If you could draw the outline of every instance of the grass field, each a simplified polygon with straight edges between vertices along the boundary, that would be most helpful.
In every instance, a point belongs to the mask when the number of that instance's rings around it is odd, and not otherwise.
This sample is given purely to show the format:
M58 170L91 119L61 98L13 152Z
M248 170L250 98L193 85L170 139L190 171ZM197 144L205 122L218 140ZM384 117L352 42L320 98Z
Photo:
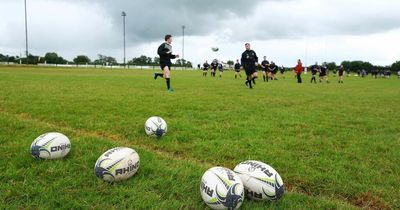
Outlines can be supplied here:
M226 72L223 78L201 78L201 72L173 72L172 84L177 92L170 94L165 91L165 81L153 81L152 71L118 70L59 69L31 67L11 67L1 66L0 71L0 209L207 209L200 196L199 187L201 175L210 167L219 165L231 168L243 160L252 159L260 160L273 166L281 175L285 183L287 190L283 198L276 202L257 202L246 200L240 209L400 209L400 80L393 78L389 80L366 78L345 78L345 83L340 85L331 76L332 84L308 84L309 78L305 76L305 83L298 85L291 74L287 74L286 78L266 84L259 80L254 90L248 90L244 85L244 80L234 80L232 72ZM129 180L111 185L103 182L95 177L93 168L96 160L104 151L117 146L126 146L135 149L141 156L141 167L136 175ZM66 159L51 161L36 161L30 155L30 144L39 134L56 130L65 134L71 139L72 149ZM168 122L168 134L160 140L151 139L144 134L144 121L153 114L161 116Z

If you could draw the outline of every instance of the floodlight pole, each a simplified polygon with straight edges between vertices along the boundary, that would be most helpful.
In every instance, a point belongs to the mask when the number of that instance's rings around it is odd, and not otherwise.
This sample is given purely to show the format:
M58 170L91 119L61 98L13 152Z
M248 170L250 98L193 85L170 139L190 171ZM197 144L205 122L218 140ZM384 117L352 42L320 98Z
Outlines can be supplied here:
M124 62L124 68L126 68L126 43L125 28L125 21L126 13L123 11L121 15L122 15L123 19L123 32L124 48L124 59L123 64Z
M185 29L185 25L182 25L182 38L183 36L182 41L182 65L184 61L184 45L185 41L184 43Z
M27 20L27 7L26 0L24 0L25 10L25 34L26 38L25 36L26 40L25 39L26 43L26 50L25 52L27 61L26 61L28 65L28 53L29 55L28 48L28 35Z

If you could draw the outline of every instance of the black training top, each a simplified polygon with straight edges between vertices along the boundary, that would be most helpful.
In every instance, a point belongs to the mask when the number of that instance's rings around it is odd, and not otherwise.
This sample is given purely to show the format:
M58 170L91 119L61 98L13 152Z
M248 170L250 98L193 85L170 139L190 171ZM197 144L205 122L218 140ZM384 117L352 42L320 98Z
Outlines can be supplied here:
M263 67L261 68L265 71L266 70L268 70L269 65L270 65L268 61L267 60L263 60L265 61L262 61L261 65L265 67Z
M171 59L175 59L176 57L176 55L173 55L172 52L172 46L169 44L165 42L159 46L159 47L157 52L160 57L160 64L164 64L168 65L172 64L171 61Z
M207 69L211 66L207 63L205 63L203 64L204 70L209 70Z
M259 62L258 61L258 58L256 54L253 50L247 50L242 53L241 62L241 63L245 69L255 69L255 63Z
M339 74L341 74L341 76L344 72L344 68L340 67L339 70Z
M234 67L236 70L240 69L241 65L240 63L236 63Z
M271 64L269 67L269 70L274 73L276 73L277 69L277 66L275 64Z
M218 68L218 63L214 62L211 63L211 67L214 71L215 70Z
M311 68L312 75L316 75L318 71L318 67L319 68L317 65L313 65Z
M324 68L323 65L320 69L320 74L322 75L326 75L327 74L327 70L325 66Z

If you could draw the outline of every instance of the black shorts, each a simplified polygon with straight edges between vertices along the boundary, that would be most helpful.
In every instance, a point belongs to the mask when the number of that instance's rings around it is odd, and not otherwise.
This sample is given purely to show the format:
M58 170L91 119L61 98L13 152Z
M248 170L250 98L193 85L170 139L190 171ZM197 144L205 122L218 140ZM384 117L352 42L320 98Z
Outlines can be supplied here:
M239 73L240 71L240 69L234 69L236 70L234 71Z
M165 67L168 67L170 71L171 69L171 64L165 63L160 63L160 66L161 70L164 70Z
M343 73L339 73L339 76L343 76Z
M249 76L250 76L257 71L256 70L255 68L253 69L245 69L246 75Z
M323 77L327 75L325 74L319 74L319 77Z

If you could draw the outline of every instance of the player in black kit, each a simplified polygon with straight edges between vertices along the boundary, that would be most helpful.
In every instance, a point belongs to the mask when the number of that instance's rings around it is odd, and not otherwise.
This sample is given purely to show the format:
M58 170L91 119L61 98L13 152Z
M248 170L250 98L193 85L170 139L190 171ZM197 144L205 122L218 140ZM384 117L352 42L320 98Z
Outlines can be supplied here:
M176 55L172 54L172 45L171 47L172 39L172 35L166 35L165 38L165 42L160 45L157 52L160 57L160 66L164 73L155 73L154 75L154 79L158 79L158 76L162 76L166 80L167 88L168 92L172 92L175 91L171 88L170 83L170 77L171 63L172 65L171 59L179 58L179 55Z
M338 83L343 83L343 80L344 68L342 64L339 68L338 75L339 73L339 79Z
M264 56L264 60L261 62L261 66L263 73L263 78L264 82L268 82L269 76L269 65L270 65L266 57L267 56Z
M256 69L256 66L258 66L258 58L256 54L252 49L251 51L250 45L251 44L247 43L245 45L246 50L242 53L241 60L241 64L242 66L245 70L247 76L245 84L251 89L253 88L252 85L252 81L254 85L255 83L255 79L258 77Z
M320 79L320 83L324 82L323 81L327 83L329 83L327 75L327 71L328 71L326 66L324 63L320 68L320 73L319 75Z
M210 66L207 61L203 64L203 76L206 77L208 72L208 70Z
M240 75L241 67L241 63L240 65L239 61L238 59L235 65L234 64L235 74L235 78L236 80L238 75L241 79L241 73Z
M211 64L211 77L215 77L217 68L218 68L218 63L217 59L214 59L212 63Z
M318 63L314 64L316 65L311 66L311 74L312 72L311 84L314 80L315 85L317 83L316 80L316 76L317 72L321 71L319 69Z
M272 61L271 62L271 63L268 68L270 73L269 73L270 75L269 76L271 80L277 80L276 76L275 76L278 70L278 68L276 64Z

